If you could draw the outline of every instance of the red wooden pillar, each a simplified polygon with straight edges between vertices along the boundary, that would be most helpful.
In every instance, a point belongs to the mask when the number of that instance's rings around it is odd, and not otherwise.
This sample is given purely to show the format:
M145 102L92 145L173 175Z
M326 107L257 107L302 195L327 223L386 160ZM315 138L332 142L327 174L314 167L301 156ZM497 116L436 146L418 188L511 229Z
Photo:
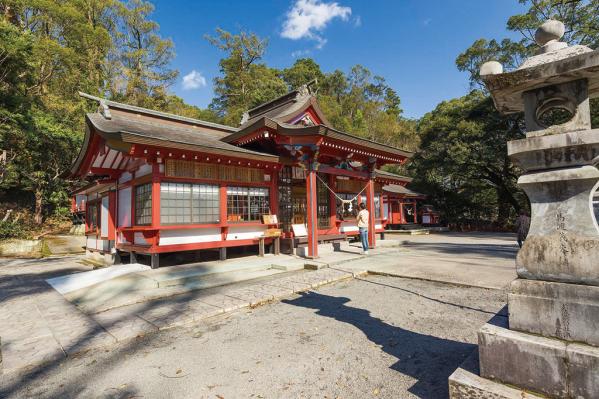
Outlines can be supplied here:
M418 223L417 218L417 209L416 200L413 201L414 217L414 223L416 224Z
M117 208L116 200L117 196L117 191L110 191L108 195L109 206L108 211L108 240L116 240L116 230Z
M403 202L400 202L399 205L399 224L404 224L405 222L403 211Z
M219 222L221 226L221 238L223 241L226 240L227 227L227 188L226 184L221 184L219 187Z
M308 256L314 258L318 257L318 244L317 199L316 171L311 168L307 171L306 186L307 200L306 204L307 216L308 249Z
M278 198L279 200L278 185L278 171L271 172L271 178L269 190L270 204L270 210L271 214L277 215L279 212L279 205Z
M375 193L374 191L375 183L373 178L370 178L367 186L366 193L366 206L369 213L369 218L368 239L370 248L375 248L376 233L375 228L376 225L375 220L375 203L374 199Z

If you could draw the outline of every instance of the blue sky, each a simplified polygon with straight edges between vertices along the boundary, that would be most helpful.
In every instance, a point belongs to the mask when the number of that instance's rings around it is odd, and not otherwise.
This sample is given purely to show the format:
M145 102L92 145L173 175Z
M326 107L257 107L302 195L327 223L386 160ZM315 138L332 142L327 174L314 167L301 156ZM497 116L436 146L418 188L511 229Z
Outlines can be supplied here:
M340 69L347 72L354 64L362 64L378 75L385 77L389 85L398 91L406 117L419 117L433 109L439 102L466 94L469 89L468 76L456 70L454 58L478 38L516 37L505 29L507 18L525 10L516 0L271 0L266 1L250 0L207 1L153 0L155 11L152 18L159 23L161 36L174 40L176 53L172 66L180 71L179 81L170 89L190 103L205 108L212 99L212 79L219 74L218 63L223 54L204 39L204 34L214 34L217 27L233 32L246 29L270 40L264 60L271 67L284 68L293 64L298 54L314 58L325 72Z

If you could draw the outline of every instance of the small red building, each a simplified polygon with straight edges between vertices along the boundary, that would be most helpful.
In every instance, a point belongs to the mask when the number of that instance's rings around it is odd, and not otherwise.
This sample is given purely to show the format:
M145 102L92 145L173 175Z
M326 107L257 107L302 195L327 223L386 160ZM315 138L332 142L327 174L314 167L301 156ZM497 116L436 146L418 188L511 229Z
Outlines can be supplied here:
M384 165L405 163L412 153L354 136L331 128L307 85L281 97L246 112L238 128L173 115L119 103L81 93L84 97L99 102L98 112L86 115L86 131L83 146L70 171L70 177L88 181L87 185L73 193L73 210L85 211L87 243L88 250L106 253L125 252L151 255L152 266L157 267L160 253L219 248L224 259L227 247L255 245L261 240L271 243L270 231L280 230L282 242L288 246L307 245L308 256L318 257L318 242L358 233L355 216L358 203L364 201L371 212L370 244L376 246L375 233L383 231L389 220L385 211L383 185L405 186L410 179L379 170ZM265 220L264 215L276 215L276 219Z
M413 191L402 185L390 184L383 187L383 195L385 207L385 212L387 228L393 229L412 224L421 224L427 226L434 225L438 225L440 217L439 212L435 211L432 205L424 204L424 200L426 199L426 195Z

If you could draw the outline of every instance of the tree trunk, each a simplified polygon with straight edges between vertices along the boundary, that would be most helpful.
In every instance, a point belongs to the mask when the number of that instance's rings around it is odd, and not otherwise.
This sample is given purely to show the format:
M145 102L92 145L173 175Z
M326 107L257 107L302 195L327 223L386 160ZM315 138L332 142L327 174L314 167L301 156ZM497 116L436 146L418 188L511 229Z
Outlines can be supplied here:
M506 226L510 216L510 210L513 209L516 214L520 211L521 207L510 191L504 186L498 186L497 189L498 213L498 224L501 226Z
M42 223L43 198L43 194L42 190L38 189L35 192L35 209L34 220L36 224L41 225Z

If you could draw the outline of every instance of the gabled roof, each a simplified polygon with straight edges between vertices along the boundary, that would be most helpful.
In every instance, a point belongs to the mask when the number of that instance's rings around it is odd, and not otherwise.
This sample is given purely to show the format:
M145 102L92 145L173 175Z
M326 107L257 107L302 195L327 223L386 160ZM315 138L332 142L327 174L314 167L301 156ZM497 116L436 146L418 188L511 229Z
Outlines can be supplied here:
M394 184L391 184L383 186L383 191L396 194L402 194L406 196L407 197L425 197L425 195L411 190L403 186Z
M387 152L401 157L412 158L413 152L406 151L398 148L346 133L325 125L316 125L312 126L294 125L287 123L280 122L268 117L258 117L251 124L247 124L241 127L239 131L228 136L221 140L231 143L239 139L264 127L272 129L279 133L290 136L315 135L319 135L336 139L352 144Z
M402 182L412 182L413 179L409 177L400 175L380 169L375 169L375 177L378 177L384 179L401 181Z
M109 119L99 113L87 114L87 119L96 131L107 138L116 139L129 144L142 144L215 153L221 153L225 155L242 157L276 162L279 157L249 150L229 144L220 140L210 132L203 131L193 126L177 126L156 122L150 122L120 115L114 115Z
M109 120L110 110L112 108L125 111L132 113L144 115L167 121L178 122L213 129L213 130L222 132L223 136L234 132L238 130L237 128L225 125L177 115L121 103L88 94L87 93L79 92L79 96L98 102L103 114L107 115Z
M299 88L275 99L252 109L244 113L241 124L237 131L221 139L226 142L239 144L245 136L250 135L263 128L268 128L286 136L319 135L338 140L350 144L387 153L393 156L404 158L410 158L414 153L334 129L320 108L311 88L316 79ZM295 122L310 110L320 120L314 125L306 125Z
M322 124L331 125L318 105L315 97L311 88L318 81L314 80L286 94L247 111L243 115L239 130L251 125L261 118L266 117L276 121L284 123L287 122L295 116L306 111L307 109L312 108L320 120Z

